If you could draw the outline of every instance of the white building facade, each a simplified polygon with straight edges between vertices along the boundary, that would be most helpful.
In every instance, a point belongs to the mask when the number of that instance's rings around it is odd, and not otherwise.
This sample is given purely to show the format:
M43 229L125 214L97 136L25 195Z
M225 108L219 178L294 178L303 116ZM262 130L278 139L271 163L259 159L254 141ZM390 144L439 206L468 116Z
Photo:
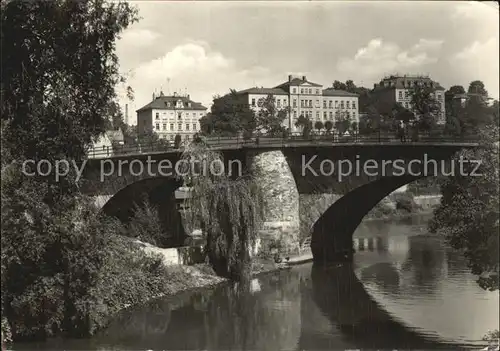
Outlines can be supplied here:
M173 141L176 135L180 135L182 140L188 140L192 139L194 135L200 131L200 119L207 114L207 108L200 103L191 100L189 95L182 96L175 94L171 96L165 96L161 92L159 96L153 96L153 101L136 111L137 113L137 124L138 132L143 133L149 130L157 133L161 138Z
M299 117L302 116L309 118L313 124L318 121L325 122L330 120L333 124L341 118L349 118L351 122L359 122L359 95L341 90L336 90L332 88L323 89L323 85L308 81L306 76L295 77L289 74L288 81L281 84L273 88L251 88L237 92L237 94L242 97L242 102L248 104L257 114L259 110L259 102L264 100L267 96L272 95L275 100L275 105L277 109L285 109L287 112L287 117L283 124L287 128L294 133L300 130L295 125Z

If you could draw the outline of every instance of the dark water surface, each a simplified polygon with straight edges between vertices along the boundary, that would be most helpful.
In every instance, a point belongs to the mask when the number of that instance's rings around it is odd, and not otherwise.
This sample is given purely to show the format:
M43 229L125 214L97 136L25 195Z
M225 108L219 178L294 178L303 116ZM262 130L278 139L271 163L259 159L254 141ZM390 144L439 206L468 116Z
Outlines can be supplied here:
M56 340L41 344L16 345L15 349L80 350L270 350L417 349L479 349L485 344L479 340L488 330L499 328L498 314L499 304L499 292L485 292L476 285L474 276L469 273L462 256L447 249L440 239L427 234L425 219L414 219L405 223L364 222L354 235L357 249L353 265L318 269L309 264L297 266L290 270L264 275L253 280L251 288L244 291L228 284L194 293L186 293L126 311L100 334L89 340Z

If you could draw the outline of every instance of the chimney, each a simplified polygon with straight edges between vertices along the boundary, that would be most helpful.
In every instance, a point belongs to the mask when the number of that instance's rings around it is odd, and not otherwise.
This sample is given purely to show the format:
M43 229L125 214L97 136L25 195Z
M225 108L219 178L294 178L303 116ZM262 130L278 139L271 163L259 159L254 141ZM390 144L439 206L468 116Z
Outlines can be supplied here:
M190 100L190 96L191 95L187 94L187 99Z
M128 126L129 125L128 112L128 104L126 104L125 107L125 122Z
M302 76L302 80L306 81L307 80L306 76Z
M155 94L153 91L152 95L152 99L154 102L155 98Z
M293 75L292 77L292 75L288 75L288 81L291 82L292 80Z

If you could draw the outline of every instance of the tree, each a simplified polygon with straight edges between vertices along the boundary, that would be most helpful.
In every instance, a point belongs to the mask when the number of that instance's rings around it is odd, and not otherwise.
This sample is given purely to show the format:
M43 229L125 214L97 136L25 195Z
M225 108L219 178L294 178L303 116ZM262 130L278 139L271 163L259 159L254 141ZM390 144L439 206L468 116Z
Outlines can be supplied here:
M184 163L186 168L181 170L183 184L189 184L191 191L191 195L187 200L187 206L190 210L186 215L187 227L192 228L196 226L200 227L207 240L205 251L215 271L220 275L248 284L252 269L252 257L251 252L255 245L257 233L262 217L262 196L254 180L250 177L244 177L234 180L228 178L223 171L221 175L217 170L203 174L199 170L187 164L201 164L201 162L217 166L222 157L219 153L210 151L204 142L189 144L180 159L189 161ZM199 162L190 162L195 159Z
M327 134L330 134L332 129L333 129L334 125L332 121L329 120L325 122L324 126L326 130Z
M98 218L89 200L80 195L74 170L58 181L39 175L28 177L20 171L20 164L25 160L46 160L53 164L58 160L82 162L93 140L106 131L107 123L106 114L116 96L115 87L120 80L114 42L122 30L137 19L137 11L124 2L84 1L34 1L1 1L2 91L1 107L2 117L2 311L13 330L13 338L29 337L44 338L64 331L72 335L88 335L102 320L103 312L95 313L96 304L115 312L117 307L107 304L109 296L97 296L96 292L104 290L101 278L107 273L105 266L109 262L110 232L113 226L106 227ZM117 297L111 297L114 304Z
M180 148L182 140L181 135L177 134L176 136L175 134L174 143L174 148L176 149Z
M316 121L314 125L314 128L318 130L319 133L324 127L324 124L320 121Z
M341 82L337 80L335 80L332 86L334 89L339 90L346 90L347 87L346 84Z
M469 84L468 91L466 91L470 94L478 94L486 97L488 96L488 92L486 91L485 86L483 82L479 80L475 80L477 81L473 81Z
M245 103L235 90L231 88L230 93L223 96L215 96L211 107L211 111L204 117L200 121L202 133L208 135L213 134L223 136L235 136L241 133L252 132L256 129L256 119L254 113L246 101Z
M439 116L441 110L441 106L434 96L434 91L427 87L416 86L411 93L411 99L410 103L417 116L417 127L421 130L426 131L430 131L437 124L437 120Z
M393 115L395 120L399 121L401 120L407 123L414 120L415 119L415 115L409 110L397 102L394 106L393 111Z
M271 136L282 136L286 128L282 125L287 116L287 109L278 109L275 103L275 99L273 95L269 95L264 98L259 100L258 103L259 110L256 116L256 131L259 133L263 133L267 134Z
M347 131L348 131L351 126L351 118L347 116L347 112L341 111L339 119L336 120L335 125L336 130L338 131L340 135L342 135Z
M106 130L105 112L115 97L115 86L120 80L117 58L114 52L114 41L122 30L137 19L136 12L126 2L112 3L81 1L2 1L2 65L1 80L4 86L1 105L2 117L8 123L2 141L11 151L14 158L40 159L41 155L58 158L69 157L80 161L84 158L88 145Z
M312 122L309 118L304 116L305 115L300 115L295 124L296 127L302 129L302 133L304 137L308 137L309 136L312 129Z
M478 283L483 289L494 290L498 289L498 279L499 257L498 253L499 237L499 165L498 126L490 125L481 131L482 140L481 147L473 150L463 150L456 154L453 160L458 164L460 159L481 161L479 172L480 176L463 175L456 169L454 175L446 179L441 188L442 198L441 203L434 213L434 217L430 225L431 231L442 234L454 249L463 251L473 274L479 276ZM464 163L465 172L470 172L475 167L473 163Z

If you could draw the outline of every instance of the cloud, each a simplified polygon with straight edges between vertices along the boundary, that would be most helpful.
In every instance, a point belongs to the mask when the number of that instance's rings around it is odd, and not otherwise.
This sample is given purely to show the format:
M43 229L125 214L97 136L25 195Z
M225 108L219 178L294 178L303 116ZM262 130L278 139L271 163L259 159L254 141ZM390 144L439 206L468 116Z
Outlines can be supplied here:
M146 29L141 29L135 28L137 29L130 29L125 31L121 36L117 44L119 48L123 47L130 48L130 47L137 48L148 47L154 44L156 40L160 38L159 34L153 31Z
M498 99L499 95L499 40L498 36L494 36L483 42L475 41L461 51L456 53L450 57L449 62L455 71L460 72L463 84L467 84L471 81L478 79L482 80L491 97Z
M341 76L354 80L375 81L386 73L411 70L438 61L437 55L443 44L443 40L427 39L420 39L417 43L405 50L399 47L396 43L390 42L385 42L380 38L374 38L364 47L360 48L352 58L344 57L340 58L337 64L337 70Z
M202 102L208 108L214 95L227 93L231 87L238 90L254 86L273 86L284 80L282 73L275 77L267 68L259 66L245 67L239 67L233 59L225 56L220 52L212 50L207 43L198 41L188 41L167 51L160 57L141 64L134 68L127 82L134 90L136 99L133 103L125 101L123 87L118 88L122 104L129 103L129 122L135 121L135 110L145 105L151 101L153 92L163 90L164 94L171 94L175 92L183 94L187 91L194 101Z
M490 2L485 2L465 1L463 2L457 3L454 9L451 14L452 19L459 21L466 19L474 19L482 21L495 18L498 22L498 4L492 1Z

